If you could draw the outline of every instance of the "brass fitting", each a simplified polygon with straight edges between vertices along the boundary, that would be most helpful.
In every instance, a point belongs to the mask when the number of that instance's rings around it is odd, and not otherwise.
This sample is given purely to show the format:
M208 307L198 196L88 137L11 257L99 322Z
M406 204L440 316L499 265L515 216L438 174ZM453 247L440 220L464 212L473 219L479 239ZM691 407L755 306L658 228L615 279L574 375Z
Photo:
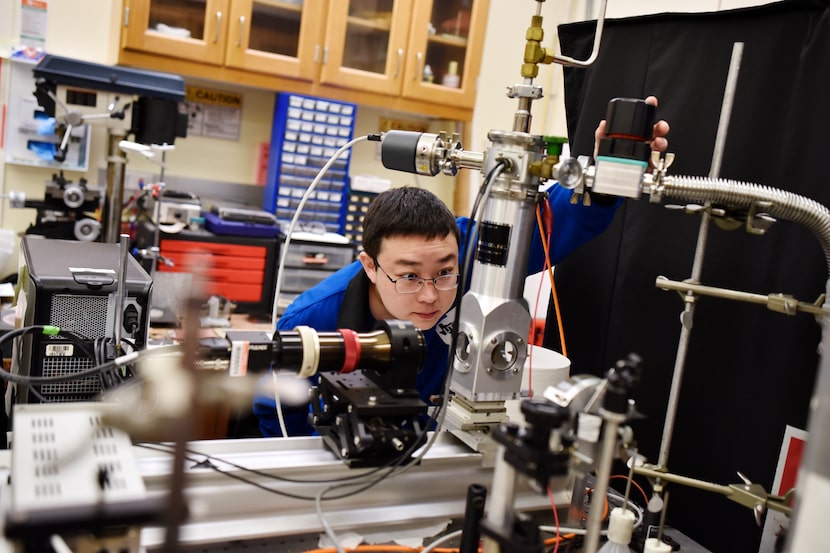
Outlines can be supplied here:
M529 165L528 170L529 174L544 179L550 179L552 176L554 166L559 162L559 155L547 155L546 157L539 161L534 162Z
M555 55L553 51L542 46L541 42L544 40L544 31L542 27L542 17L537 15L533 15L531 25L526 32L526 43L524 57L524 62L521 69L521 75L525 78L535 78L538 74L538 63L548 64L552 63Z

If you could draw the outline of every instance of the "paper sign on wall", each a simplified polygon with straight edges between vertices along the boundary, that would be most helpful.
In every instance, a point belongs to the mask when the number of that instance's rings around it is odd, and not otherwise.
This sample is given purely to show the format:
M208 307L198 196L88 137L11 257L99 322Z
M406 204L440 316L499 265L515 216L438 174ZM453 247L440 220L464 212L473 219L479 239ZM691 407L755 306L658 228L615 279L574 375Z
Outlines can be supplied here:
M188 112L188 136L200 136L230 140L239 140L240 133L243 95L237 93L191 86L186 86L186 104Z

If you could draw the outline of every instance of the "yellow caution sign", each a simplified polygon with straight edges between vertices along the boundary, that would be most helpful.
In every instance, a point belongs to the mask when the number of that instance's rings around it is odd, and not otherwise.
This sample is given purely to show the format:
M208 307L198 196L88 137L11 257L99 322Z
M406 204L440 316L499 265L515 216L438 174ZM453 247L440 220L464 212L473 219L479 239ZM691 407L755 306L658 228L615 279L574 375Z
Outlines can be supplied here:
M227 108L238 109L242 109L243 94L200 87L186 86L186 101L191 102Z

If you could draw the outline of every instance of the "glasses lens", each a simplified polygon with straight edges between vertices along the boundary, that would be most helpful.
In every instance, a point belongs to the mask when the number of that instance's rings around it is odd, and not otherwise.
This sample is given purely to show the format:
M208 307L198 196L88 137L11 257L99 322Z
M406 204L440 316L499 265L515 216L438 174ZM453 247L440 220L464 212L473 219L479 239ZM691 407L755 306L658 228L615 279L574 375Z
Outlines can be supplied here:
M458 274L450 274L441 276L434 279L434 284L436 289L445 291L455 289L458 283Z
M415 293L419 291L423 285L423 279L417 278L401 278L396 280L395 284L397 292L402 294L406 294Z

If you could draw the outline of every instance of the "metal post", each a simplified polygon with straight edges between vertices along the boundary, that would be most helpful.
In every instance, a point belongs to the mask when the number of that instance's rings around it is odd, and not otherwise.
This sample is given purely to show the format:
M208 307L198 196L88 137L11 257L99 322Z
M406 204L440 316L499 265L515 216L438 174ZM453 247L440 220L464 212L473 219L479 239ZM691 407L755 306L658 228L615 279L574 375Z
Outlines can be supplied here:
M103 241L109 243L117 243L121 232L121 222L125 174L125 168L127 160L119 148L119 144L127 134L123 130L109 129L108 134L109 144L107 162L107 186L102 213Z
M681 318L682 325L676 357L658 460L658 466L663 467L667 465L685 363L689 339L693 323L695 300L694 294L690 291L685 298L685 308ZM724 146L734 98L743 47L743 43L734 43L721 111L714 153L709 177L715 178L719 176ZM699 282L708 233L709 216L704 209L701 221L691 276L691 282Z

